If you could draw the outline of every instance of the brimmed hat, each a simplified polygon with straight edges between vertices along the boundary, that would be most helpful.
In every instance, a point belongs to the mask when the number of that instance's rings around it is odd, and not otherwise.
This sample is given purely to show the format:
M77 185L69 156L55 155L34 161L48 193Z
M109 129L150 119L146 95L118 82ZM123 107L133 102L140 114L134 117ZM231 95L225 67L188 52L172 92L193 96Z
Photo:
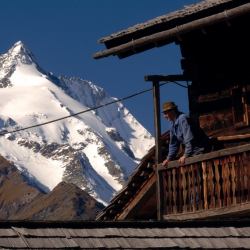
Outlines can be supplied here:
M163 104L163 108L162 112L173 109L179 107L177 106L176 106L174 102L166 102Z

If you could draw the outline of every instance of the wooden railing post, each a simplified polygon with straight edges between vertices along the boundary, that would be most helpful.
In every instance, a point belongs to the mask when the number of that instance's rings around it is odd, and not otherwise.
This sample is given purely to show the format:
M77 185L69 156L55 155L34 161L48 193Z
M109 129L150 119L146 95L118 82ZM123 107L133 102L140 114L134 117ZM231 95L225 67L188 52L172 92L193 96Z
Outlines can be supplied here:
M176 160L176 165L170 165L166 171L166 188L167 194L165 195L167 207L167 212L164 217L165 220L172 219L180 220L181 217L184 220L188 218L192 220L194 215L198 218L201 214L204 218L209 215L214 217L218 213L223 215L224 214L234 213L240 210L245 212L250 210L250 151L249 146L242 146L235 149L226 149L215 155L215 153L200 156L195 159L189 158L189 162L185 162L185 165L180 166ZM215 158L210 156L214 154ZM199 210L199 213L194 213Z
M206 166L206 162L202 162L202 166L203 178L203 185L204 201L204 209L207 210L208 208L208 203L207 188L207 177Z
M231 162L231 174L232 190L232 204L235 205L236 203L236 195L235 197L236 189L236 182L235 178L236 180L235 164L235 156L231 156L230 158Z
M247 173L248 177L247 184L247 188L248 202L250 201L250 155L248 152L247 155Z
M220 177L219 166L219 160L217 159L216 158L213 162L215 167L215 171L216 187L216 197L217 201L216 204L217 208L220 208L221 206L221 190L220 179L221 175Z

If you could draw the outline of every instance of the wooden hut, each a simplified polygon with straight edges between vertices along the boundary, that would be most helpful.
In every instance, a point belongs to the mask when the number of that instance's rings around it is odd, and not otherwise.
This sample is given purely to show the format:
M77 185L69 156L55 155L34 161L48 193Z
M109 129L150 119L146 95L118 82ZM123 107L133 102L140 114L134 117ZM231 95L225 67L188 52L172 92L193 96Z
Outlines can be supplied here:
M98 220L124 220L131 219L150 220L154 219L163 220L186 220L216 218L221 217L244 217L248 216L250 205L250 128L249 124L250 100L250 32L248 28L250 21L250 5L249 0L207 0L185 7L184 9L167 14L101 39L98 41L105 44L107 50L94 54L93 58L97 59L113 55L122 59L156 47L164 46L174 42L180 46L182 56L181 67L183 71L183 75L155 76L146 76L145 80L153 82L155 119L155 134L156 142L155 146L142 160L123 187L99 216ZM162 154L168 151L168 133L160 134L159 82L166 81L191 81L188 90L190 116L197 121L213 142L213 152L185 159L185 165L181 166L175 161L168 164L168 169L161 168Z

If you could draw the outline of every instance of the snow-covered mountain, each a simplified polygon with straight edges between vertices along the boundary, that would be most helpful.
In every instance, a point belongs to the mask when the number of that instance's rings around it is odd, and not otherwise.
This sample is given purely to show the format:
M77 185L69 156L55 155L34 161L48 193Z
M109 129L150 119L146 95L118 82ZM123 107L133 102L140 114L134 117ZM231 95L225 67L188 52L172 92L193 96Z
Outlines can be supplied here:
M48 124L16 132L8 133L0 137L0 154L14 163L25 177L27 182L46 193L53 189L62 180L76 185L86 191L96 199L106 205L115 192L119 190L140 159L154 145L154 140L151 135L130 113L121 103L117 102L107 106L54 122L48 122L102 105L117 100L110 96L101 88L88 81L77 78L69 78L65 76L56 76L43 70L33 55L22 42L17 42L7 53L0 56L0 133L17 130L44 123Z

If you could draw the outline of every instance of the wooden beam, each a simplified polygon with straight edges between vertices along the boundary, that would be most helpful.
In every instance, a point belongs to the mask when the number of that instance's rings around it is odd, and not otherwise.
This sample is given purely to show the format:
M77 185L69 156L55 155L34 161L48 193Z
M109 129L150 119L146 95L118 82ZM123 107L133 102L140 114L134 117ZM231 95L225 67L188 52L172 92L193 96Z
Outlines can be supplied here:
M128 205L123 212L120 212L120 214L116 219L116 220L120 220L133 219L135 216L146 203L150 198L151 196L155 194L156 185L155 187L156 179L156 175L154 174L153 173L150 177L149 181L144 185L140 191L136 196Z
M191 31L203 28L210 25L214 25L216 23L223 22L229 19L235 18L235 17L246 14L250 12L250 3L248 3L234 8L209 16L178 26L178 29L175 27L171 29L163 31L147 36L134 40L133 39L133 43L129 42L97 53L93 55L94 60L112 55L116 55L120 53L134 49L134 47L138 47L165 39L176 37L181 33L182 35Z
M148 163L147 166L147 168L153 168L153 164L152 163Z
M118 204L125 204L127 202L124 200L118 200Z
M220 150L209 153L199 155L191 157L186 158L185 161L185 165L188 165L193 163L205 161L220 157L235 154L250 151L250 144L245 144L247 145L243 145L225 149ZM180 167L181 165L178 161L177 159L176 161L172 161L168 163L168 169L174 168L176 167ZM162 167L161 168L160 170L164 170L166 168Z
M160 102L160 98L159 81L153 81L153 92L154 112L154 118L155 138L155 166L158 166L158 164L162 163L162 152L161 131L161 121ZM157 217L158 221L163 219L164 210L164 206L162 202L164 193L163 192L163 185L162 174L158 172L157 168L156 171L156 186L157 206Z
M227 136L223 136L217 137L217 140L220 141L234 140L238 140L250 138L250 134L246 134L244 135L239 135Z
M132 187L139 187L141 184L142 183L134 182L132 183Z
M129 191L125 191L125 195L130 196L135 194L135 192Z
M105 216L103 219L105 221L112 221L112 218L110 217Z
M109 209L109 213L112 214L116 214L120 211L118 210L111 209L110 211Z
M140 175L141 176L147 176L152 172L148 171L142 171Z
M180 214L164 215L164 220L175 221L183 221L192 220L205 219L224 218L249 217L250 213L250 202L246 202L248 203L243 203L226 207L223 207L214 209L202 210L194 212L182 213Z
M147 75L149 76L144 76L144 80L147 81L155 82L166 81L189 81L193 80L189 77L182 75Z

